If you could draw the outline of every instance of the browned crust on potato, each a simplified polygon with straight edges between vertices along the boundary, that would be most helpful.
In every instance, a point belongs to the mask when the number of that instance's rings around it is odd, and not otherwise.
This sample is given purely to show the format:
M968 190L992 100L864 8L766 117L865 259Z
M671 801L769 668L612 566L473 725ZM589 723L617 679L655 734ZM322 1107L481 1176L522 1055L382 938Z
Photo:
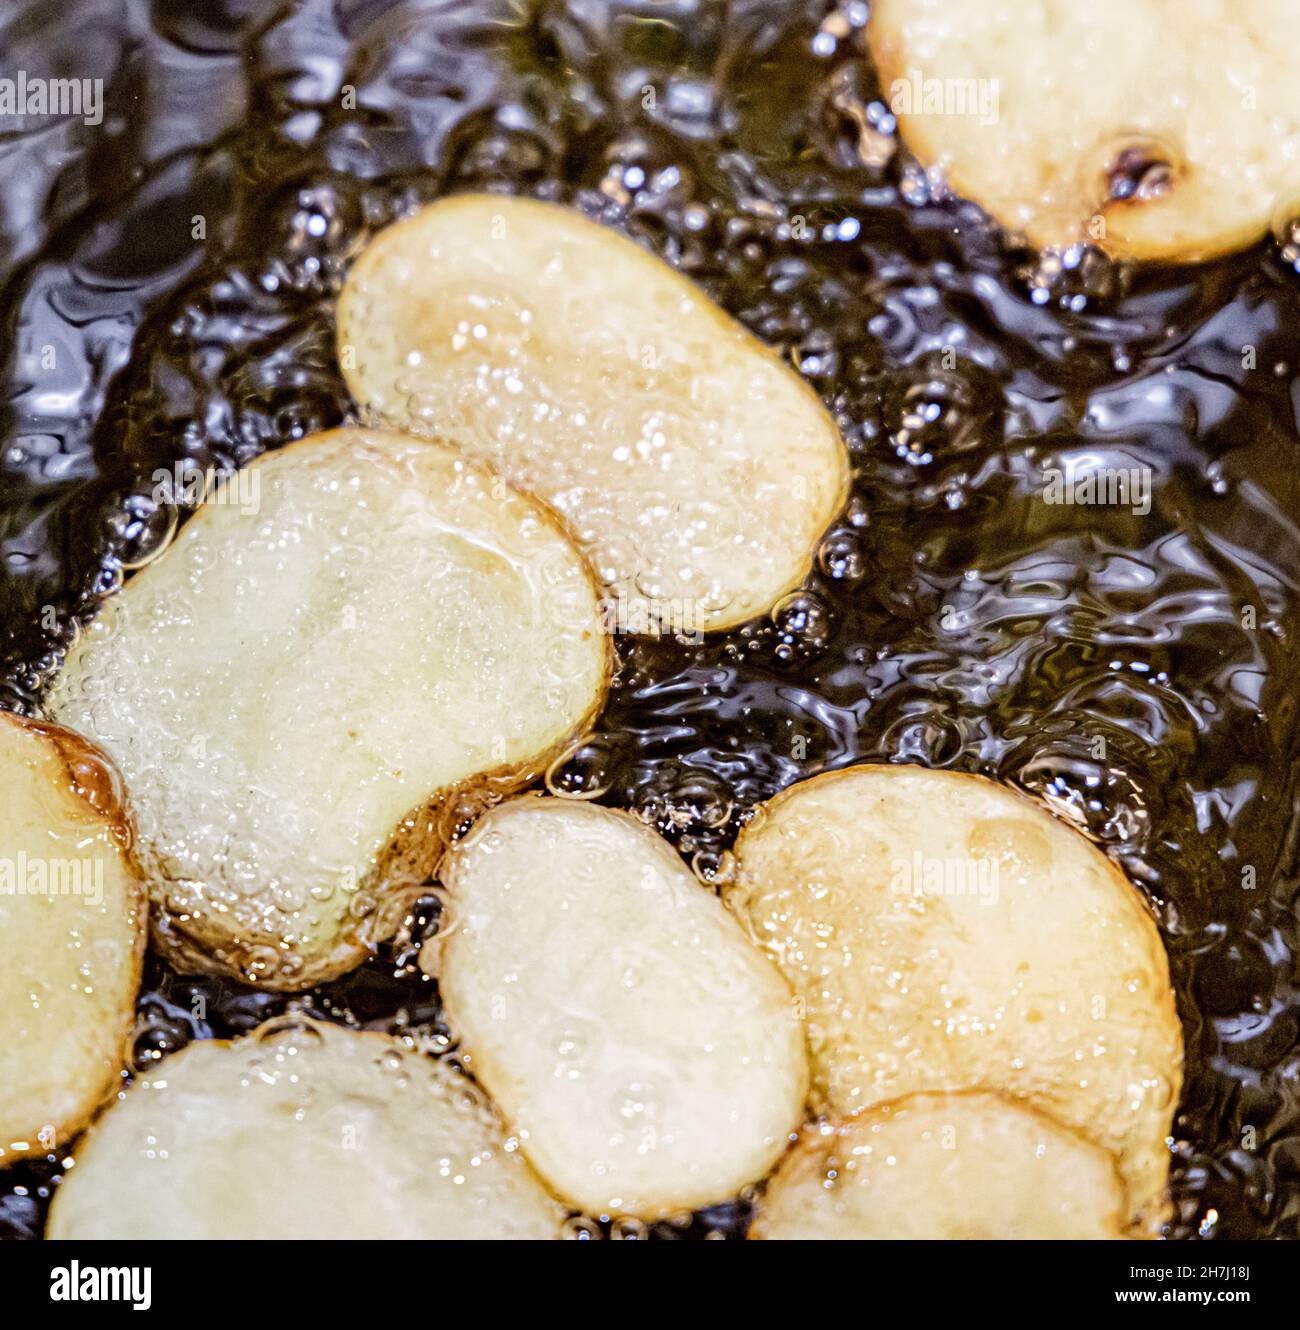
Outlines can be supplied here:
M507 764L438 791L404 815L392 837L358 887L354 900L368 898L370 905L352 928L343 934L330 954L314 965L288 972L282 967L269 974L244 950L225 945L214 948L205 946L203 930L186 919L173 917L161 903L151 914L150 936L159 953L181 972L231 978L270 991L295 992L335 979L364 962L394 929L375 929L376 919L394 895L393 869L401 863L401 880L409 884L412 871L430 877L460 823L470 819L539 778L554 759L589 729L604 706L614 666L613 640L602 631L604 665L598 692L583 719L551 747L516 764ZM567 520L545 500L519 489L471 454L461 453L462 464L492 484L500 483L541 512L573 549L594 592L601 590L589 558L577 543ZM308 436L260 456L248 465L255 466L267 458L354 431L347 425ZM87 751L108 762L94 746L62 727L48 726L61 733L73 761ZM129 843L134 845L128 798L120 814ZM149 875L132 849L132 860L137 876L149 881ZM292 947L284 934L283 955L292 955ZM379 433L404 434L393 427L380 427ZM206 510L201 507L189 521L201 521ZM406 433L414 441L442 442ZM148 576L151 565L140 570L136 577ZM256 946L268 945L264 937Z
M1142 226L1125 225L1150 210L1153 199L1192 189L1202 168L1190 162L1176 143L1164 151L1143 134L1134 135L1134 144L1152 148L1151 163L1165 167L1165 178L1158 194L1116 195L1111 177L1128 127L1121 122L1109 127L1108 144L1096 143L1076 156L1052 163L1056 174L1076 171L1080 186L1077 213L1069 219L1073 231L1066 232L1048 216L1032 217L1017 227L998 214L997 205L986 201L987 185L960 155L948 155L939 132L924 113L897 114L901 141L927 171L941 163L944 184L952 193L977 206L997 227L1043 251L1058 251L1075 244L1091 244L1115 259L1159 265L1198 264L1224 257L1253 245L1269 233L1267 217L1239 219L1236 225L1180 244L1169 245ZM872 4L865 30L870 52L883 94L918 62L898 27L901 17L887 0ZM1099 220L1110 223L1094 234L1092 224Z
M226 946L213 950L204 946L202 933L160 909L154 916L152 935L156 948L181 972L237 978L267 991L295 992L338 977L364 962L401 922L395 919L384 926L384 907L400 895L400 887L410 885L413 874L431 880L461 823L475 820L490 808L540 777L555 758L586 731L603 705L608 673L599 699L576 729L547 751L514 766L503 766L443 790L409 813L358 889L354 899L369 898L369 906L351 929L341 935L333 951L316 965L289 973L283 968L268 974L246 959L248 953ZM401 867L394 881L393 868Z
M0 711L0 716L7 723L48 740L68 775L69 794L81 800L96 820L106 823L119 845L132 887L131 907L136 921L129 986L132 995L120 1022L118 1070L109 1069L94 1091L87 1093L77 1113L48 1124L55 1130L52 1147L37 1141L29 1142L27 1150L8 1150L3 1158L6 1165L22 1159L43 1156L82 1132L121 1083L123 1071L129 1070L135 1025L135 999L138 994L148 940L149 896L131 848L127 806L116 797L122 788L120 777L115 785L109 774L117 771L110 759L84 737L52 722L25 717L9 711Z

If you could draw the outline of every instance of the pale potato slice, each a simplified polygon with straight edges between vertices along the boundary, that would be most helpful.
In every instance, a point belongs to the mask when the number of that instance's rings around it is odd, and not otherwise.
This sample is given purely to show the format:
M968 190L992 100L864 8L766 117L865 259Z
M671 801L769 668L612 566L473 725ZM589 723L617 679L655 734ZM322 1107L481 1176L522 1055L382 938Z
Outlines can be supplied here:
M809 1126L764 1192L749 1237L780 1240L1092 1240L1124 1238L1125 1192L1110 1154L1024 1104L994 1094L977 1092L951 1095L915 1095L838 1122Z
M424 960L439 975L446 1014L470 1069L498 1103L532 1164L557 1193L590 1212L652 1217L725 1200L766 1173L801 1122L807 1087L806 1052L787 984L710 892L699 884L664 840L631 816L583 803L527 796L495 808L446 857L440 874L448 895L447 924Z
M25 1156L45 1154L76 1133L115 1086L122 1073L146 936L146 897L129 859L128 838L116 776L102 755L74 734L0 711L0 1167Z
M378 234L350 271L338 305L339 358L353 395L370 418L450 440L490 463L520 488L546 498L569 519L610 592L609 615L621 631L693 633L729 627L764 612L808 574L815 544L847 497L848 458L832 421L808 386L685 278L625 237L560 206L498 196L463 195L438 202Z
M789 788L766 805L766 817L742 832L737 844L737 879L727 901L778 962L806 1008L816 1108L841 1115L916 1092L990 1088L1019 1095L1114 1153L1129 1192L1134 1225L1147 1229L1162 1222L1169 1155L1166 1142L1181 1083L1182 1043L1165 953L1151 913L1125 876L1085 838L1032 800L980 777L906 766L859 766L822 775Z
M51 1239L552 1239L560 1237L564 1215L504 1137L491 1106L463 1075L391 1038L308 1021L281 1020L236 1041L197 1041L162 1063L149 1079L138 1081L94 1126L54 1199L46 1234Z
M459 816L534 777L599 707L608 674L608 647L588 569L549 514L456 450L424 440L372 431L341 430L303 440L253 464L260 511L210 505L200 511L161 557L128 583L74 646L46 704L50 714L100 743L125 774L137 834L136 853L150 880L158 943L178 965L226 973L269 988L295 989L336 976L359 962L389 924L388 900L429 875Z
M1030 5L1004 0L872 0L869 37L885 97L899 118L902 138L927 166L942 171L955 191L976 201L1000 223L1044 248L1093 241L1117 256L1145 260L1200 261L1243 247L1264 236L1277 209L1300 203L1300 110L1293 95L1300 78L1300 46L1292 38L1296 16L1293 0L1090 0L1048 0Z

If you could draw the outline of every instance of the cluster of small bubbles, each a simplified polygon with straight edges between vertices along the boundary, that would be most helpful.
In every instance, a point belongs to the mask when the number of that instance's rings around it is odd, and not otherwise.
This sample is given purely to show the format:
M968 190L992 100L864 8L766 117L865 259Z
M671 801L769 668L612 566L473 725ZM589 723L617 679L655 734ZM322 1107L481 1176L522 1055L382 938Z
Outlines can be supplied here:
M124 580L124 569L115 557L106 555L92 575L85 592L85 600L91 604L111 598L120 590Z
M1068 313L1083 313L1090 305L1111 303L1123 290L1127 280L1127 270L1098 247L1080 243L1062 250L1050 249L1039 252L1020 271L1032 303L1039 306L1052 305Z
M555 1075L561 1079L576 1080L581 1077L583 1067L588 1063L593 1049L599 1041L599 1030L592 1023L571 1017L556 1028L552 1035L552 1050L556 1058Z
M826 603L815 593L809 590L802 589L786 594L772 608L770 615L775 635L773 651L778 660L789 663L810 658L825 650L832 635L832 616Z
M430 900L430 887L425 880L426 874L398 859L393 875L387 878L376 897L363 892L355 893L349 906L349 912L355 918L370 917L375 936L392 939L395 946L399 939L409 948L411 944L411 933L418 915ZM282 897L281 906L288 902Z
M600 191L619 207L625 209L631 205L638 192L646 185L647 175L644 167L636 162L626 160L623 155L624 144L616 144L606 151L610 161L599 186Z
M665 815L672 826L679 829L700 829L717 830L725 827L730 819L733 805L730 793L717 776L703 770L688 768L665 790L664 801Z
M39 710L37 700L61 669L65 651L60 644L10 668L6 677L0 681L0 708L11 710L23 715L35 715ZM66 620L60 618L54 629L66 635L71 630Z
M769 816L766 803L758 802L739 809L737 820L742 830L755 832L765 825Z
M455 1054L459 1047L459 1039L443 1021L424 1021L417 1024L405 1026L402 1032L412 1040L417 1051L437 1059L441 1059Z
M259 218L259 225L270 229L279 239L274 244L274 256L261 278L262 288L270 292L286 289L313 296L329 294L338 288L347 265L364 241L360 204L355 195L340 184L292 185L270 206L267 216Z
M286 983L291 982L301 965L300 959L288 948L283 949L272 943L258 944L244 946L233 958L238 964L242 975L252 984L262 983L272 976ZM277 913L274 903L268 899L264 909L258 908L254 915L262 915L264 921L273 921ZM254 905L260 907L262 903L255 899Z
M373 1059L373 1063L383 1076L399 1089L408 1089L411 1083L412 1063L408 1054L402 1047L395 1045L381 1051Z
M903 162L898 185L900 197L909 205L917 208L924 207L941 196L942 192L921 164L909 156Z
M574 800L595 800L607 794L612 787L618 773L619 743L615 736L596 734L587 736L570 745L550 766L545 774L545 785L549 795Z

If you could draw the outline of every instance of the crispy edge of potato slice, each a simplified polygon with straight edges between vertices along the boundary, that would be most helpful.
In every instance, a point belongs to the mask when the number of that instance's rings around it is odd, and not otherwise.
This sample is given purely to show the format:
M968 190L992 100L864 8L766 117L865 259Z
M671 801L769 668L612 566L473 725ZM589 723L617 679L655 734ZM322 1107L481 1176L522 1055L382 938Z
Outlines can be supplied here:
M466 841L446 853L439 874L447 900L443 926L426 946L421 965L438 979L448 1023L461 1036L466 1065L500 1104L503 1116L519 1133L522 1150L555 1192L588 1212L654 1219L721 1202L763 1177L783 1154L804 1116L810 1078L803 1024L795 1019L789 982L716 895L699 882L665 839L629 812L562 798L525 794L501 804L477 822ZM476 839L502 833L502 824L540 818L581 823L605 839L605 851L594 864L600 877L607 880L615 870L610 866L613 856L644 848L639 870L652 860L661 864L665 885L677 885L717 924L716 949L754 961L745 981L753 994L753 1008L744 1017L752 1025L759 1007L770 1007L756 1037L773 1056L758 1072L739 1072L750 1095L766 1083L768 1134L735 1153L727 1167L710 1166L698 1149L677 1160L660 1158L659 1170L623 1165L621 1178L611 1172L595 1182L581 1167L594 1153L572 1138L574 1127L589 1119L562 1113L558 1132L539 1130L539 1096L524 1089L550 1059L534 1058L530 1069L520 1072L527 1050L494 1048L480 1033L490 1023L464 974L473 966L458 917L458 893L468 875L485 871L483 854L473 861ZM620 1064L648 1044L629 1041L615 1048ZM668 911L663 936L671 947L673 905L670 898L659 903ZM604 1070L591 1073L601 1089L614 1074L607 1055ZM676 1161L683 1178L671 1187L661 1178ZM566 989L554 993L554 1016L563 1018ZM671 1023L658 1045L669 1048L677 1025ZM611 947L627 938L612 927L607 940ZM464 1018L472 1007L478 1009L475 1019ZM550 975L539 954L539 971Z
M83 1229L87 1216L112 1226L116 1212L111 1205L85 1206L80 1193L102 1181L110 1202L122 1203L121 1172L133 1166L138 1170L155 1144L149 1137L170 1090L182 1096L195 1093L185 1078L196 1060L233 1059L217 1072L208 1064L199 1071L199 1093L216 1101L217 1089L201 1079L224 1075L233 1083L242 1059L251 1072L259 1050L291 1056L302 1050L309 1059L337 1054L342 1072L365 1044L374 1058L411 1059L416 1075L424 1076L439 1094L463 1096L467 1136L475 1133L490 1141L501 1167L518 1171L517 1180L536 1203L536 1213L526 1222L530 1232L508 1236L533 1239L562 1237L566 1211L510 1143L501 1115L487 1095L456 1066L381 1032L355 1029L290 1013L270 1020L235 1039L196 1039L160 1063L156 1072L128 1087L97 1121L75 1151L74 1164L56 1190L47 1220L45 1238L56 1240L108 1238L114 1233ZM144 1112L141 1148L127 1157L115 1151L112 1137L138 1109ZM395 1063L384 1071L396 1093L393 1103L400 1106L400 1095L422 1088L399 1083L399 1077L411 1072ZM233 1229L200 1235L209 1241L245 1237L236 1215ZM302 1084L303 1071L288 1068L275 1074L287 1084ZM439 1171L440 1158L430 1154L423 1161L431 1177ZM170 1231L140 1235L142 1241L175 1236ZM192 1192L173 1204L192 1207ZM350 1215L347 1196L340 1196L339 1208ZM375 1089L354 1081L358 1094ZM309 1103L312 1095L299 1093L299 1102ZM162 1096L146 1109L147 1096ZM152 1209L145 1219L152 1222L158 1217ZM218 1140L202 1143L216 1150ZM253 1177L248 1184L255 1188L261 1179ZM348 1234L364 1241L368 1234ZM294 1238L288 1232L276 1236Z
M528 507L567 545L583 571L597 607L592 624L602 652L599 679L586 710L571 727L542 750L473 775L431 793L402 816L385 844L359 878L354 899L371 898L374 903L363 915L340 927L330 948L304 964L269 971L256 959L270 935L260 935L242 944L215 930L204 930L202 918L179 919L154 895L152 875L136 835L136 861L152 900L150 937L161 954L181 971L229 978L269 991L295 992L339 977L363 963L401 925L392 908L397 902L392 879L409 882L413 874L429 878L459 827L543 775L552 762L588 730L604 705L613 671L613 641L601 626L597 578L564 517L544 500L509 485L486 464L442 442L389 429L341 426L306 437L254 459L250 468L339 435L388 436L457 454L461 465L490 483L504 484L512 500ZM201 507L185 526L203 522L210 509ZM137 577L148 577L157 566L151 563ZM126 805L129 817L132 799L128 790Z
M454 842L458 828L477 819L542 776L554 760L589 729L603 705L604 694L574 729L538 757L497 768L453 785L410 811L369 872L359 882L357 893L376 897L377 906L340 933L334 947L314 965L291 974L260 975L232 960L219 959L199 929L191 931L161 908L153 912L152 940L164 957L183 972L231 978L270 991L294 992L343 976L373 955L377 946L393 935L402 922L390 909L397 901L389 880L396 869L400 881L407 881L413 873L432 877L444 853ZM221 944L221 955L239 955L239 947Z
M0 727L23 735L48 752L61 767L67 781L63 795L86 806L92 816L86 820L99 822L118 849L125 884L129 884L128 914L132 916L133 936L126 987L127 998L115 1031L109 1028L107 1041L117 1052L108 1051L105 1071L87 1083L76 1109L53 1121L37 1123L34 1131L24 1131L19 1139L0 1140L0 1167L31 1157L43 1156L81 1131L116 1086L127 1063L135 1017L135 1000L142 972L148 932L148 896L129 850L130 833L120 780L110 760L89 741L62 726L0 710ZM43 1060L49 1051L43 1046L36 1052ZM0 1026L8 1023L0 1013Z
M1161 1114L1164 1125L1161 1141L1141 1140L1116 1156L1133 1208L1132 1235L1155 1235L1169 1214L1167 1153L1159 1155L1165 1165L1158 1190L1147 1174L1153 1172L1158 1146L1168 1137L1181 1093L1184 1063L1183 1033L1168 968L1168 957L1156 921L1140 892L1117 865L1075 827L1055 816L1038 800L1021 790L979 774L898 764L869 763L826 771L790 785L763 804L764 816L741 830L735 845L737 868L735 884L726 894L727 904L738 914L757 943L769 950L747 908L755 891L745 864L745 849L773 831L782 812L804 792L862 778L864 773L888 776L901 774L974 785L1002 796L1053 833L1068 836L1095 856L1094 860L1117 889L1115 898L1132 918L1135 931L1143 937L1158 991L1150 1015L1150 1028L1166 1036L1172 1060L1168 1066L1169 1099ZM1036 1100L1013 1084L994 1083L982 1076L966 1076L957 1084L916 1086L913 1092L959 1092L976 1086L1010 1094L1036 1104ZM810 1036L814 1108L826 1107L827 1089ZM1093 1122L1071 1122L1054 1107L1039 1106L1057 1121L1093 1139L1097 1134ZM883 1100L863 1104L860 1112ZM801 987L791 980L797 995ZM1138 1185L1142 1177L1150 1186Z
M996 1092L976 1088L948 1093L921 1092L875 1106L850 1117L809 1124L763 1190L747 1235L750 1240L886 1240L901 1236L948 1240L1009 1235L947 1231L920 1235L899 1234L886 1226L885 1231L867 1230L855 1215L833 1214L835 1192L867 1182L874 1165L892 1171L885 1178L898 1188L910 1161L902 1151L911 1143L906 1136L908 1121L959 1129L957 1120L969 1112L987 1118L993 1114L1050 1140L1061 1151L1054 1163L1106 1198L1086 1231L1044 1233L1045 1238L1120 1240L1130 1236L1123 1226L1128 1198L1114 1160L1107 1151L1026 1101ZM879 1132L881 1148L891 1151L886 1161L855 1161L852 1154ZM928 1204L936 1192L926 1175L916 1174L909 1182ZM983 1192L970 1196L969 1207L978 1210L988 1199ZM987 1163L995 1175L1009 1162L995 1157ZM1021 1238L1041 1236L1033 1233L1010 1235ZM1025 1168L1024 1160L1014 1160L1012 1165ZM950 1149L960 1149L960 1139L955 1139Z
M459 210L486 208L494 214L516 212L522 225L549 226L583 233L594 251L604 246L645 268L646 279L689 298L698 309L700 321L711 325L720 344L733 341L739 353L765 366L803 398L810 417L820 422L829 450L827 462L836 474L827 488L833 495L816 521L808 523L811 534L799 551L786 551L784 574L762 590L761 602L739 607L736 596L722 609L708 608L690 617L705 632L725 631L762 615L787 594L802 585L812 569L819 542L847 502L851 480L850 459L837 425L815 390L773 350L719 306L701 286L625 234L562 204L522 197L470 192L441 198L379 231L353 262L339 296L336 314L336 342L343 378L364 416L371 411L389 428L422 431L407 411L397 412L380 401L384 393L375 380L386 382L395 376L366 374L346 352L365 340L357 324L367 300L358 293L396 248L417 236L436 212L439 221ZM663 595L651 599L645 618L661 620L661 631L674 631L656 607L664 601L674 607L681 598L680 589L671 588ZM636 570L630 568L605 586L620 606L630 583L635 592ZM508 479L527 492L535 492L525 479L500 467ZM743 507L753 500L751 494L736 492L735 503ZM487 463L500 466L500 459L484 458Z
M1300 188L1296 167L1280 176L1271 207L1237 208L1230 223L1200 221L1219 192L1213 179L1207 181L1204 161L1187 161L1186 144L1171 141L1170 131L1148 133L1136 130L1127 118L1096 126L1095 144L1077 158L1039 164L1058 179L1074 174L1078 179L1071 202L1058 201L1025 219L1007 216L1011 199L990 197L996 190L981 165L955 148L949 140L952 116L907 112L897 114L904 141L927 167L940 164L952 192L979 205L997 224L1046 251L1090 242L1117 259L1156 263L1202 263L1247 248L1266 235L1282 195ZM873 0L866 32L883 90L909 78L924 62L914 52L903 29L933 12L911 0ZM1133 169L1162 168L1170 179L1157 190L1120 195L1108 184L1108 175L1129 152L1141 154ZM1146 15L1151 26L1164 22L1166 12ZM1183 219L1183 209L1191 205L1192 225ZM969 11L966 21L979 22L981 16ZM1126 11L1127 27L1134 21L1131 9ZM1116 77L1099 68L1098 77Z

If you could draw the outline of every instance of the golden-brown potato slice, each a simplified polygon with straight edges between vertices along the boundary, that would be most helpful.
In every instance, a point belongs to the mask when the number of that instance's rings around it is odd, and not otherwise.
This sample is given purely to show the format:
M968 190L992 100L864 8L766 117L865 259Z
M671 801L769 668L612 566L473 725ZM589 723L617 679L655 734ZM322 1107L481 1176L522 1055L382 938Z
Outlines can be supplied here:
M1110 1154L1025 1104L993 1094L976 1092L951 1095L914 1095L839 1122L810 1125L766 1189L749 1234L754 1238L797 1240L953 1240L1118 1239L1125 1236L1125 1192Z
M45 1154L77 1132L117 1083L123 1067L146 935L146 902L127 850L128 841L117 778L102 755L72 733L0 712L0 1167L26 1155Z
M766 817L739 837L737 881L727 900L778 962L806 1007L816 1108L842 1115L916 1092L990 1088L1019 1095L1114 1153L1127 1186L1135 1224L1146 1229L1162 1222L1169 1157L1166 1140L1180 1089L1182 1046L1164 949L1150 913L1132 885L1098 849L1035 802L981 777L902 766L858 766L803 781L769 802Z
M200 1041L167 1059L148 1080L139 1080L95 1125L55 1197L46 1233L52 1239L550 1239L560 1237L564 1215L504 1137L489 1103L455 1068L412 1051L396 1039L316 1023L279 1021L237 1041Z
M1000 223L1045 248L1093 241L1117 256L1147 260L1199 261L1243 247L1264 235L1277 208L1300 202L1300 114L1294 91L1300 79L1300 46L1292 38L1297 13L1291 0L1091 0L1086 5L1060 0L1028 5L1005 0L873 0L869 36L885 96L899 118L903 139L927 166L942 169L955 191L980 203Z
M268 988L293 989L336 976L359 962L383 931L385 895L428 877L457 812L532 779L595 711L604 693L608 664L595 587L582 560L548 513L454 449L396 434L344 429L304 440L254 463L259 512L211 505L199 512L161 557L128 582L72 649L47 704L50 714L100 743L125 774L137 833L136 851L150 882L158 942L177 964L232 974Z
M701 886L661 837L628 815L583 803L527 796L495 808L445 858L441 876L448 894L448 930L431 949L448 1017L469 1067L497 1101L531 1163L556 1192L588 1211L651 1217L724 1200L768 1171L801 1121L807 1086L806 1052L788 987L775 967L753 946L714 894Z
M807 575L815 543L845 500L848 460L833 423L809 387L685 278L619 233L560 206L495 196L467 195L440 201L380 233L354 265L338 302L340 364L356 400L373 419L453 441L487 461L522 489L546 498L569 519L611 594L609 612L621 631L697 632L729 627L763 612Z

